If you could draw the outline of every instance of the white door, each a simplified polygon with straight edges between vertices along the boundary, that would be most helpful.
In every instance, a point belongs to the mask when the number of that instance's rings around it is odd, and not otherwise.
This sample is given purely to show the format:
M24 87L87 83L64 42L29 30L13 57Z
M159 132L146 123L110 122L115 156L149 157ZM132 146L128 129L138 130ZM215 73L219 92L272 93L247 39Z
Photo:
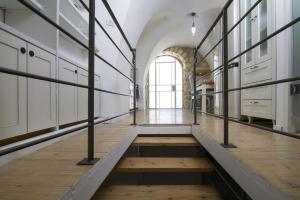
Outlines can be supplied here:
M98 91L95 91L95 92L94 96L95 94L94 100L95 98L94 102L95 100L94 105L95 103L94 108L94 113L95 117L100 117L100 94L102 94ZM95 88L101 89L100 88L100 76L96 75L95 76Z
M26 124L26 78L0 73L0 135L0 139L3 139L23 134L25 134L27 129ZM1 30L0 31L0 66L9 69L26 72L26 43L23 41Z
M77 120L77 87L60 84L59 87L59 124L62 125L70 123L78 121ZM77 83L77 66L74 65L64 60L60 59L59 60L59 79L62 80L74 83Z
M28 79L28 132L31 132L48 128L54 127L56 120L56 111L55 88L55 83L31 79ZM28 73L30 73L50 78L55 78L55 56L35 46L28 44L28 64L27 69Z
M86 120L88 117L88 89L84 88L82 88L78 87L78 121ZM80 68L78 68L78 84L85 85L87 86L88 84L88 73L87 71Z

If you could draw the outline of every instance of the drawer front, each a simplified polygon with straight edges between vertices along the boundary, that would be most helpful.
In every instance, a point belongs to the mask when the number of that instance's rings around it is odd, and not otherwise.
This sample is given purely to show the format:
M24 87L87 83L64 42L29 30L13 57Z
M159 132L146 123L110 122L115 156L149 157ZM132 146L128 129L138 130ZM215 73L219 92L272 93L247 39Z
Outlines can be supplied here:
M246 100L242 101L242 115L244 115L254 117L269 119L272 119L272 100Z
M271 60L269 60L269 61L246 68L242 70L241 79L242 77L242 84L245 85L246 85L263 81L272 80L272 69Z
M258 99L263 100L271 100L272 98L272 94L273 86L265 86L263 87L254 88L243 90L242 91L242 100Z

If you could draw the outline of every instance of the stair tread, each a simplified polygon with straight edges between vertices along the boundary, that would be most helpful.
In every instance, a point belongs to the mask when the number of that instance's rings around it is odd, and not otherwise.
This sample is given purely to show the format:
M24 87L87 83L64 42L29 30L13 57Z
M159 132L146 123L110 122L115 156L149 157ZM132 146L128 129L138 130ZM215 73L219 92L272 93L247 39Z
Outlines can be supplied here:
M95 200L99 199L106 200L104 199L111 200L116 200L128 199L133 200L137 199L141 200L154 199L166 200L170 199L174 200L178 199L179 200L186 199L193 200L204 199L217 200L221 199L217 191L213 186L207 185L164 185L148 185L150 186L143 185L121 186L115 185L117 186L109 186L101 187L96 193L93 198Z
M204 158L180 157L128 157L121 160L120 161L115 168L115 172L212 172L213 170L211 164Z
M132 144L132 146L168 146L166 147L175 146L200 146L199 142L193 137L188 136L186 137L144 137L140 136L136 138Z

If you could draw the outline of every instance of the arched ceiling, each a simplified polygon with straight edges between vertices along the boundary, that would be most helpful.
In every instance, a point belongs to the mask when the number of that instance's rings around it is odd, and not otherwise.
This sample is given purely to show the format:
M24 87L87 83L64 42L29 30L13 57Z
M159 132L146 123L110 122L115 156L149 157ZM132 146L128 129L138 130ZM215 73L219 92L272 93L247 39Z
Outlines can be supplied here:
M125 33L133 47L136 47L137 51L137 65L138 71L137 78L140 85L145 85L146 74L151 63L157 55L158 55L164 50L173 46L180 46L193 47L199 43L221 10L226 1L227 0L146 0L126 0L129 4L126 17L123 25ZM197 29L197 33L195 37L191 36L192 17L187 15L192 12L196 12L198 16L195 20L195 22ZM202 49L201 48L200 53L204 54L211 45L209 41L205 46L207 47ZM111 0L115 8L118 7L119 0Z
M147 0L131 0L130 3L124 28L128 37L131 42L137 49L137 66L139 70L139 74L138 76L139 82L143 82L145 72L152 61L157 55L165 49L174 46L184 46L193 47L199 43L222 8L226 1L227 0ZM192 24L192 17L187 15L192 12L196 12L198 16L195 20L197 29L197 33L195 37L192 37L190 29Z

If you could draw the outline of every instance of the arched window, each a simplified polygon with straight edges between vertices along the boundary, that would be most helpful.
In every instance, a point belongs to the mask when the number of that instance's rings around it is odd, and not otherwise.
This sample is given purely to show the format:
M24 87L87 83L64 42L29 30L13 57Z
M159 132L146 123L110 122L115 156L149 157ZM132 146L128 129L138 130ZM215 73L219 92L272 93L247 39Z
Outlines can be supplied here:
M155 60L151 65L149 72L149 109L170 108L183 108L183 71L181 63L175 58L170 56L158 56Z

